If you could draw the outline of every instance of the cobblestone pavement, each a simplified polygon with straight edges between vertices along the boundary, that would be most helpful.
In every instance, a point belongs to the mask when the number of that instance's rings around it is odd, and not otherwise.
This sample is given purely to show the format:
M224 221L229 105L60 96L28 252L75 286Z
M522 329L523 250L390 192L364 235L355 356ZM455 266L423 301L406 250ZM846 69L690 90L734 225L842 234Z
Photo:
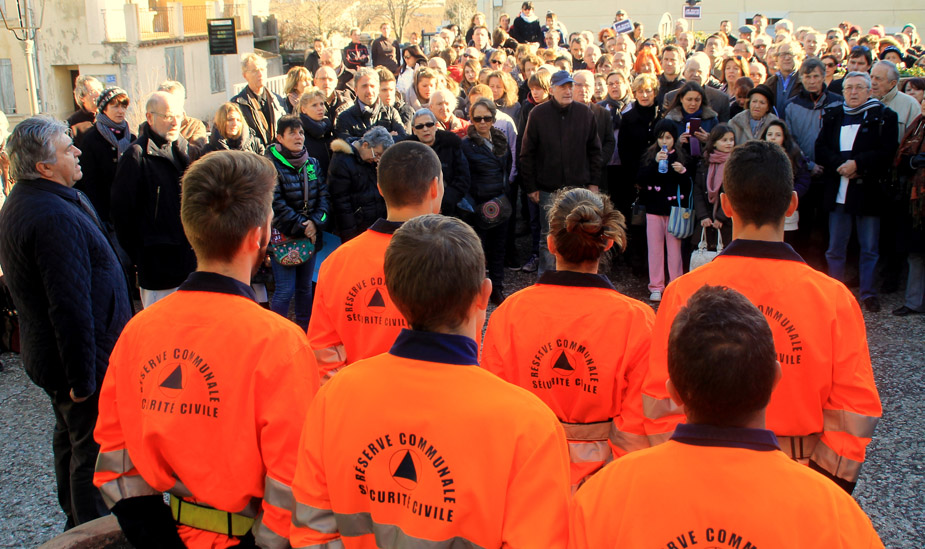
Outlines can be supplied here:
M885 545L890 548L918 546L925 535L925 438L925 315L894 317L889 311L901 305L901 292L883 297L883 312L866 315L868 335L876 378L883 403L884 411L854 495L871 518ZM4 367L0 375L0 498L0 547L33 547L55 536L63 528L64 516L57 505L52 462L51 438L54 417L47 396L30 382L23 371L18 356L6 354L1 357ZM620 292L644 300L648 294L644 283L633 277L625 266L612 270L611 276ZM508 292L534 283L534 274L506 271Z

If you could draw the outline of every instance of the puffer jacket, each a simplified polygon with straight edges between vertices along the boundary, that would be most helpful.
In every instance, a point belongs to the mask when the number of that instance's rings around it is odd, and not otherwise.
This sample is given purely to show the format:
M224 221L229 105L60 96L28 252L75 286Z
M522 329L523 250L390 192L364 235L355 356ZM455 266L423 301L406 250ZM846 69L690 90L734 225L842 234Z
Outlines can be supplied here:
M276 169L276 186L273 190L273 228L289 238L305 238L305 221L312 221L318 231L314 249L319 250L324 246L322 239L324 227L327 223L330 204L327 186L317 160L309 156L307 160L298 171L280 153L279 145L274 143L267 150L266 155ZM305 200L305 187L308 187L308 201Z
M321 232L328 220L328 213L330 209L330 199L327 186L317 160L309 156L307 160L298 171L281 153L278 144L272 144L265 155L272 161L277 173L276 186L273 190L273 227L285 236L292 238L299 238L305 236L305 221L312 221ZM308 187L308 201L305 200L305 187Z
M338 139L331 143L332 154L328 175L328 186L331 198L333 220L335 228L342 241L346 241L363 232L379 218L385 218L387 214L385 203L377 188L377 176L376 165L362 160L357 150L344 140Z
M359 100L337 117L335 124L335 137L350 141L361 138L372 126L382 126L388 131L397 133L396 140L403 138L407 135L404 124L398 112L395 107L382 105L381 101L377 101L370 111L364 111Z
M305 222L309 220L313 222L318 230L319 239L316 243L316 250L321 248L320 235L328 219L329 203L329 195L324 176L316 159L310 157L301 168L297 169L282 155L278 144L273 144L267 151L266 156L273 162L278 174L273 200L273 227L286 237L295 238L303 238L305 233ZM305 193L307 187L307 202Z
M456 215L456 206L469 190L470 186L470 178L469 165L462 149L462 140L454 133L443 130L437 130L435 134L435 140L432 148L440 160L442 169L444 188L444 195L440 211L445 215ZM411 135L408 140L419 141L416 135Z
M478 205L507 192L508 175L511 167L511 155L507 140L501 131L492 126L490 144L478 134L474 126L469 126L466 137L462 142L463 152L468 162L471 181L469 195L473 197Z

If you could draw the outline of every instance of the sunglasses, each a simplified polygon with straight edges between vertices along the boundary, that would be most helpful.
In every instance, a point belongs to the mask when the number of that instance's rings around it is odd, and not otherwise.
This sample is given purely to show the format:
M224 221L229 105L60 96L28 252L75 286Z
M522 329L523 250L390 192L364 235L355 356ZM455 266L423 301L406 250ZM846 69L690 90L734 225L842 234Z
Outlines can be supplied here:
M496 60L492 60L489 62L493 65L499 65L503 63L499 60L495 59Z
M490 116L474 116L470 119L476 123L481 123L492 122L494 121L494 117Z
M420 131L426 128L431 128L435 126L435 122L427 122L429 123L424 123L415 125L414 124L413 129Z

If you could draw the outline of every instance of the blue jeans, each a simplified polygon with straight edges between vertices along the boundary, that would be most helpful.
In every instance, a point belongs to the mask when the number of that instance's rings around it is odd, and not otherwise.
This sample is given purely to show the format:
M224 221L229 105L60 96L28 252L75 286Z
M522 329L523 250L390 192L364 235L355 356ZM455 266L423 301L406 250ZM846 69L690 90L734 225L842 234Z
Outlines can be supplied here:
M879 257L878 248L880 228L880 216L862 216L846 213L844 205L836 205L836 209L829 214L829 244L826 253L829 275L838 280L845 282L846 256L847 248L852 231L852 225L856 223L860 250L859 272L861 300L878 296L874 284L875 270Z
M272 269L275 282L275 289L269 308L287 319L291 300L295 296L295 323L306 331L310 320L312 305L312 280L316 257L314 253L309 261L293 267L280 265L274 258L272 262Z

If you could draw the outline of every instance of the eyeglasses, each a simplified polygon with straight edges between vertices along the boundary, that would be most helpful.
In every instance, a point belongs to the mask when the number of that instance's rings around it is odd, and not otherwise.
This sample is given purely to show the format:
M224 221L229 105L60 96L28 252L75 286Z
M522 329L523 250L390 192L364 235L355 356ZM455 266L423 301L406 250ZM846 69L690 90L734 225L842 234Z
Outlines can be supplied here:
M424 129L427 128L427 129L432 128L435 126L435 122L427 122L429 123L425 123L414 125L413 128L414 129L419 131Z
M489 62L493 65L499 65L503 62L497 59L494 59Z
M179 122L182 118L182 114L171 114L169 115L161 113L155 112L150 112L150 114L162 117L166 122L172 123Z
M463 53L462 56L467 58L471 58L475 56L468 54L470 53Z
M476 123L481 123L492 122L494 121L494 117L490 116L474 116L470 119Z

